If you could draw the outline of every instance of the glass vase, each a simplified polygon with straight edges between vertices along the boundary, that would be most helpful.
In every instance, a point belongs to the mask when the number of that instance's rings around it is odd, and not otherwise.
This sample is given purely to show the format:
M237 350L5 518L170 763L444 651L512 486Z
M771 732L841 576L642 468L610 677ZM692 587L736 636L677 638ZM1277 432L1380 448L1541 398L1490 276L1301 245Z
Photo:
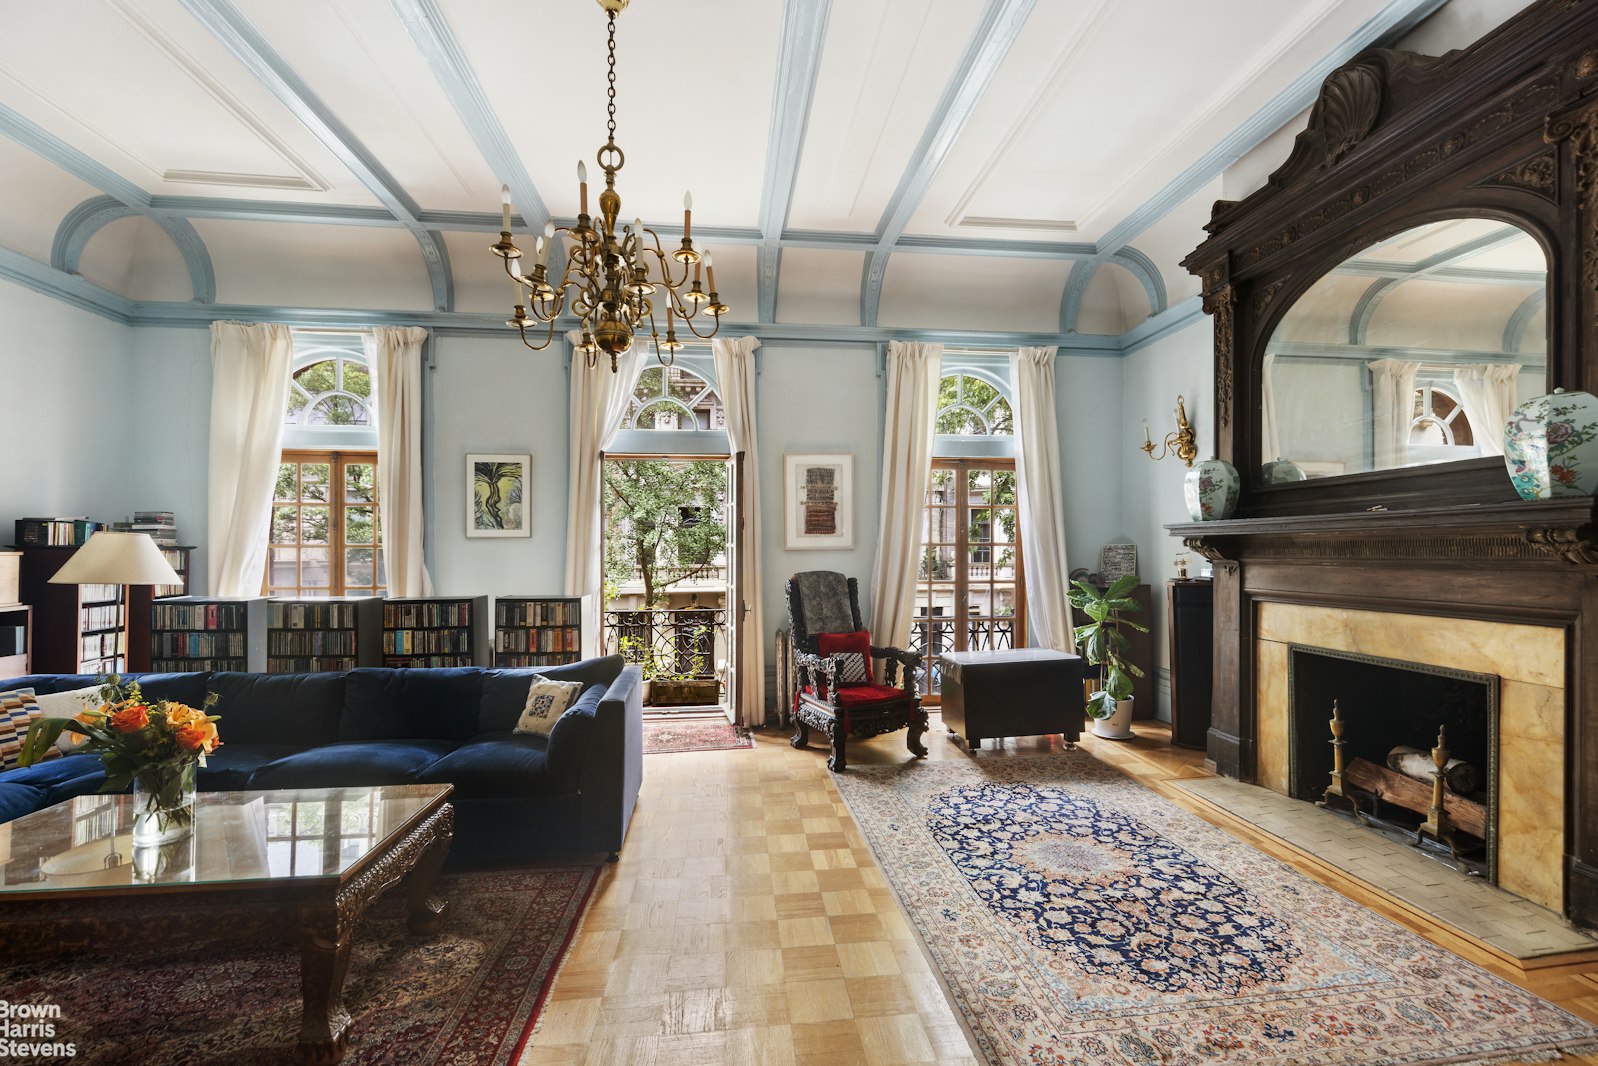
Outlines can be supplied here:
M132 844L137 848L172 842L193 833L196 795L195 761L189 760L180 764L155 767L142 772L135 777L132 790L133 813Z

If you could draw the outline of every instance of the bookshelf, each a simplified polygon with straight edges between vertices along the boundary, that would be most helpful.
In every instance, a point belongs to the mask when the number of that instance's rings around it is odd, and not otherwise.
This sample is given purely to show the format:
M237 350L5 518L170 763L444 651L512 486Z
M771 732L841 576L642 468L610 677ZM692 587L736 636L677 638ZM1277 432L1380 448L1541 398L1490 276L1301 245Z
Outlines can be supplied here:
M191 586L190 574L192 553L195 546L182 546L158 545L164 557L177 573L180 579L180 585L154 586L153 596L158 599L162 599L187 595Z
M493 665L504 668L556 666L578 661L582 655L580 598L573 597L507 596L495 598L494 610Z
M19 587L20 601L31 606L30 669L42 673L82 674L149 670L148 616L151 597L150 586L84 585L50 584L49 579L77 552L79 545L20 545ZM127 636L124 640L124 606L131 606Z
M265 670L267 601L260 597L185 597L164 598L150 607L151 669L160 672L242 671L261 672Z
M453 667L479 665L488 660L487 620L488 616L488 597L442 597L383 600L382 664L389 667Z
M274 599L267 601L267 672L282 673L341 671L363 666L376 666L382 662L382 600L375 597L318 597L298 599Z
M0 607L0 678L15 678L29 674L31 621L32 608L23 604L7 604Z

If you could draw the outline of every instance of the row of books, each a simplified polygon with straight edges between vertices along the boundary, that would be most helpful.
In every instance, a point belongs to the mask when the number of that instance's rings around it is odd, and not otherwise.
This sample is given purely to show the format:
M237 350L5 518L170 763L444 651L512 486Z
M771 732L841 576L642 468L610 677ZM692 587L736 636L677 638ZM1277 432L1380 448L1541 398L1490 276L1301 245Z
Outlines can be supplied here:
M81 657L84 661L120 655L126 651L124 633L118 630L108 632L88 634L81 637Z
M525 629L499 629L495 636L495 650L502 652L559 652L581 650L580 628L574 627L563 628Z
M236 630L245 627L247 605L243 603L177 604L165 603L155 603L152 609L152 627L157 630Z
M496 601L496 626L580 626L580 604L577 600L563 601L543 601L537 602L510 600Z
M245 654L245 634L238 632L157 632L152 635L152 654L157 657L209 658L226 656L241 657Z
M20 518L15 521L15 543L20 546L76 546L84 544L94 532L105 527L102 523L79 516L75 517L32 517Z
M504 653L496 655L495 662L496 667L507 668L544 667L563 665L577 661L578 655L573 652L568 653Z
M386 629L457 627L469 625L472 619L472 602L468 600L454 601L385 602L383 609L383 624Z
M357 604L348 602L333 602L314 604L300 603L270 602L268 609L268 627L274 629L352 629L356 626L357 614Z
M268 655L283 656L325 656L329 655L350 656L356 654L356 633L352 630L300 631L269 629L267 635Z
M119 604L85 607L80 610L80 632L87 632L120 628L122 624L122 609Z
M115 528L133 532L141 532L151 536L158 545L175 547L178 543L174 513L169 511L136 511L130 521L115 524Z
M470 634L464 630L437 629L433 630L415 630L399 629L385 631L382 636L382 649L385 654L398 655L426 655L442 653L465 653L469 659L472 650Z
M243 658L179 659L169 659L157 658L152 660L152 672L210 672L243 671L247 664Z
M93 583L80 585L80 602L85 604L100 603L110 603L120 601L122 591L121 586L114 584Z
M321 657L301 657L269 656L267 662L267 672L272 673L306 673L346 671L356 669L358 665L357 659L353 657L325 656Z
M471 655L415 655L402 657L386 656L383 665L393 668L441 668L468 667L474 665Z

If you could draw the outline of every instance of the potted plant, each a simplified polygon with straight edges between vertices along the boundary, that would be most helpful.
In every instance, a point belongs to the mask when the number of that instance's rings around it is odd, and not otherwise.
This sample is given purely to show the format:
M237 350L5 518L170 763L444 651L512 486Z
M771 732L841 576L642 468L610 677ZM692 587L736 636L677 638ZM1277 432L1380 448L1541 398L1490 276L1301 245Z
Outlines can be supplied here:
M1090 696L1086 708L1088 715L1095 720L1092 729L1094 735L1110 739L1130 739L1133 735L1130 724L1133 712L1133 678L1144 676L1143 671L1123 658L1130 647L1130 641L1120 628L1126 626L1147 633L1148 628L1125 615L1140 608L1128 595L1138 582L1136 575L1124 575L1102 591L1085 581L1077 580L1069 595L1070 605L1086 614L1091 621L1075 628L1074 635L1088 663L1099 668L1099 689Z

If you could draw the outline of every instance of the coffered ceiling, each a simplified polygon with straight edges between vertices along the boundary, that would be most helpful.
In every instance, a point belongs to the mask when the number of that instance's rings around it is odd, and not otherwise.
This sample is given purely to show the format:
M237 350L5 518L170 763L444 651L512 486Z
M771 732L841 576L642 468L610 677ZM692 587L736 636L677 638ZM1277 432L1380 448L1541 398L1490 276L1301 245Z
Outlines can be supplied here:
M1401 35L1445 0L856 0L635 0L618 20L618 141L628 155L619 182L624 214L675 232L684 190L694 192L696 236L717 250L719 280L736 320L844 339L921 329L978 330L1107 347L1077 335L1121 334L1193 293L1160 244L1160 220L1212 189L1223 168L1305 108L1324 74L1362 48ZM488 327L508 306L509 287L487 249L503 181L529 225L576 215L575 164L604 141L604 13L586 0L0 0L7 32L0 36L0 273L130 321L196 321L320 309L417 312L434 326Z

